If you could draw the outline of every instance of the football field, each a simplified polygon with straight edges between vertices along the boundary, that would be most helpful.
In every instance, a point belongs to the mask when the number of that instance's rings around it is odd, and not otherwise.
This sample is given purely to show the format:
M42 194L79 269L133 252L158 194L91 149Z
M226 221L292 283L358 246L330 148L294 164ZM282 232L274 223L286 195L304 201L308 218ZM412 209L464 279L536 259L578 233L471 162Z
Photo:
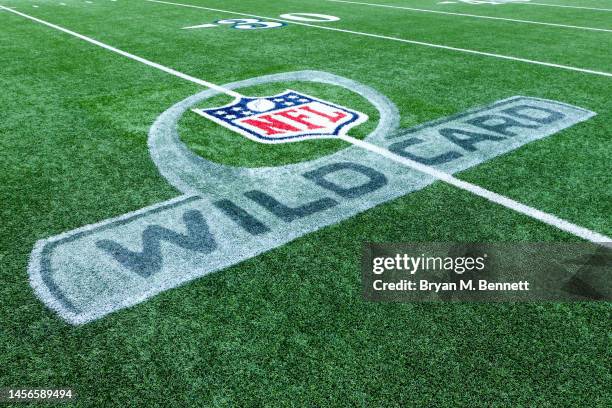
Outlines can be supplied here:
M363 298L361 261L364 242L609 242L612 235L612 0L456 1L428 0L0 0L0 388L72 388L78 397L66 406L93 407L459 407L609 407L612 403L611 302L425 302L403 303L370 302Z

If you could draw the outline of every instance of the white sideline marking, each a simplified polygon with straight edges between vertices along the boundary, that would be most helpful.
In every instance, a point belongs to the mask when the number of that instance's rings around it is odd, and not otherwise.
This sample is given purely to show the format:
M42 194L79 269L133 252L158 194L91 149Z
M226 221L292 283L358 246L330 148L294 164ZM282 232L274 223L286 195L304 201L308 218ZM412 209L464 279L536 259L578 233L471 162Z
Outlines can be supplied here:
M449 174L431 167L397 155L385 149L367 142L346 135L338 137L351 144L382 156L420 172L431 176L437 179L515 211L594 243L612 246L612 238L606 236L579 226L552 215L520 203L511 199L478 186L458 179ZM225 94L238 98L243 98L242 94L212 83L187 75L172 69L118 49L91 38L48 22L8 8L0 4L0 9L2 9L63 32L131 59L181 78Z
M165 72L172 75L228 95L239 99L242 95L233 91L219 86L213 83L202 80L180 72L173 69L132 54L106 44L62 27L15 10L13 10L7 7L0 5L0 9L2 9L47 26L73 36L128 58Z
M612 73L587 69L564 65L551 63L511 56L449 46L418 41L388 36L324 26L300 22L245 13L224 10L193 5L156 0L144 0L149 2L213 11L229 14L253 17L263 19L278 21L298 25L351 34L406 43L472 54L528 63L538 65L578 72L608 77L612 77Z
M385 4L340 0L323 0L330 2L343 3L368 6L412 11L429 13L447 15L468 17L504 21L540 25L556 27L577 29L593 31L612 32L612 29L607 29L570 25L560 24L518 19L506 18L490 16L478 15L464 13L450 12L435 10L389 5Z
M527 2L529 3L516 3L519 4L531 5L542 6L557 7L562 8L583 9L589 10L600 11L605 11L609 12L612 11L612 9L598 8L581 6L559 5L555 4L539 3Z

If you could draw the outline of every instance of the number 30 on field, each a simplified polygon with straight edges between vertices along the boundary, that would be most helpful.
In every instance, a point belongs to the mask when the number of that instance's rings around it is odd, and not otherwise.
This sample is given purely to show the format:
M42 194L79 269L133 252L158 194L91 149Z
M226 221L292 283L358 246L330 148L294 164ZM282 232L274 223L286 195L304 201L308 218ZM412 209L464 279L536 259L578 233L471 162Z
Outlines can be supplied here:
M185 27L182 29L209 28L216 27L219 25L229 25L235 29L248 30L278 28L288 25L284 22L268 21L255 18L238 18L236 19L226 19L215 21L215 24L204 24L195 26ZM332 22L340 20L338 17L329 15L306 13L291 13L279 15L281 19L290 20L301 22Z

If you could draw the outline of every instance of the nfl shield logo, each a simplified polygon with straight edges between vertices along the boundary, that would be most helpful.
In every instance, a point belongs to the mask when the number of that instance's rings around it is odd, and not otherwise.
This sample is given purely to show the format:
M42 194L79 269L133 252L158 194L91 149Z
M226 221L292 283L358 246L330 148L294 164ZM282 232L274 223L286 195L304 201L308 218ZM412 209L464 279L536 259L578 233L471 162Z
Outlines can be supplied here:
M368 120L367 115L296 91L288 90L278 95L266 97L243 97L225 106L209 109L192 109L197 113L252 140L262 143L281 143L320 138L333 138L345 135L352 128Z

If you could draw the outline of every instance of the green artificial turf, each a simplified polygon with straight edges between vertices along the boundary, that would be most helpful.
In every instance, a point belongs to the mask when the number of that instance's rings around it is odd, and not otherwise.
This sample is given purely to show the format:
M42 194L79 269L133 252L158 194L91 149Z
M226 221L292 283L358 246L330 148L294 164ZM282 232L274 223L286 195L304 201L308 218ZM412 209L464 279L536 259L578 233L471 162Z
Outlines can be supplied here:
M71 386L81 398L73 405L85 407L287 406L304 407L508 406L603 407L611 405L610 303L458 304L390 304L365 302L361 295L360 257L363 242L458 241L576 241L575 237L440 183L377 207L220 272L163 293L140 304L79 327L70 326L42 304L29 285L26 265L35 241L172 198L179 194L158 172L147 150L147 132L157 115L203 88L15 15L0 10L0 310L0 386L31 387ZM399 108L403 128L517 95L554 99L598 112L596 117L459 174L464 179L604 234L612 235L612 193L610 172L612 105L612 78L291 24L278 29L248 31L222 27L189 31L180 28L240 16L133 0L57 0L0 0L9 6L196 77L222 84L268 74L312 69L329 72L367 84L391 99ZM429 42L612 73L612 34L394 10L322 1L176 0L187 3L272 17L291 12L331 14L342 20L318 25ZM181 138L199 155L231 165L269 166L311 159L343 147L338 141L321 141L279 146L257 145L187 112L180 123ZM480 6L458 4L443 6L432 0L384 0L390 4L612 29L611 13L528 5ZM361 138L376 125L377 117L365 100L347 91L302 82L247 88L244 93L268 95L291 87L369 113L371 120L354 131ZM540 0L549 3L611 8L606 0Z

